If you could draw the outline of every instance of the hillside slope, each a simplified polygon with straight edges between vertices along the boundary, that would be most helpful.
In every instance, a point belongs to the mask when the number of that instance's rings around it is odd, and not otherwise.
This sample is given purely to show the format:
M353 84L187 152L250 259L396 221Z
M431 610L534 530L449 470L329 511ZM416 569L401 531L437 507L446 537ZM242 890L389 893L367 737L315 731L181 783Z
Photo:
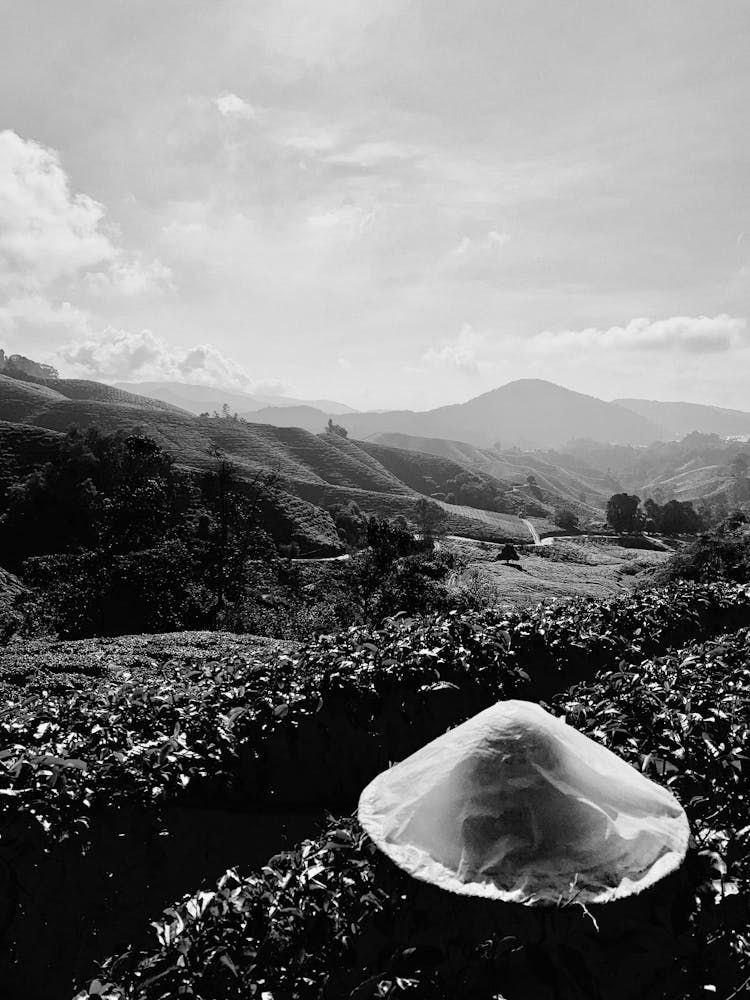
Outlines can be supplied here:
M675 438L681 438L693 432L711 434L715 433L723 437L738 435L750 435L750 412L684 402L663 402L650 400L625 398L614 400L613 402L663 427Z
M276 474L280 515L273 520L289 538L296 533L306 536L305 551L331 549L338 545L330 515L314 509L354 501L366 512L389 516L402 514L414 522L421 493L357 443L328 433L315 435L299 428L284 428L227 419L196 417L179 409L93 399L71 398L20 382L21 389L0 396L0 420L12 421L14 429L6 431L7 441L14 440L17 456L39 452L47 433L64 431L71 426L95 426L104 432L146 432L175 457L181 466L196 471L213 468L218 452L234 463L240 474L250 480L262 470ZM528 531L516 517L488 519L483 511L466 507L449 513L449 528L455 533L477 538L528 540ZM544 509L530 511L544 515Z
M427 453L453 462L507 485L504 500L508 511L531 510L536 505L544 516L551 516L556 508L563 507L573 510L583 522L600 519L602 510L610 496L621 488L616 479L572 456L556 453L552 455L478 447L464 442L397 434L377 435L377 443L400 449L407 449L421 455ZM536 480L536 487L530 486L527 481L530 475Z

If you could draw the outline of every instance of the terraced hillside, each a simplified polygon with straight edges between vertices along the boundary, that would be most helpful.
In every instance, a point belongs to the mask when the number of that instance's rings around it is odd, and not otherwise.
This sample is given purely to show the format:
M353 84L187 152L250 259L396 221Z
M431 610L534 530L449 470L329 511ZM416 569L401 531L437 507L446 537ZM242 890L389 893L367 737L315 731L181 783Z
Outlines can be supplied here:
M539 453L482 448L465 442L392 433L377 435L377 446L366 442L365 447L387 446L391 448L432 455L455 463L501 483L510 491L505 496L508 512L537 507L537 513L543 516L551 516L556 508L565 507L574 511L583 522L600 519L608 498L621 487L616 479L574 457L556 453L548 459ZM536 481L536 489L530 490L527 485L528 476L533 476Z
M469 471L466 465L442 456L369 442L357 442L358 447L371 456L415 490L428 495L445 494L454 494L457 502L464 502L474 507L480 504L471 503L467 496L473 492L479 497L492 498L494 502L491 508L505 512L510 512L503 499L503 494L512 487L510 481L501 481L488 473L475 470ZM485 502L482 506L491 506Z
M38 454L47 433L64 431L72 425L97 427L104 432L139 430L149 434L184 467L198 472L214 465L217 452L227 457L249 479L264 469L277 475L279 505L273 516L280 533L305 537L306 550L335 551L338 543L329 514L314 509L354 501L366 512L385 516L403 515L415 521L415 508L421 497L453 493L458 501L468 497L455 488L456 477L473 480L465 465L435 456L359 443L331 433L313 434L300 428L252 424L239 420L198 417L175 407L140 399L124 391L81 380L60 380L60 387L67 395L40 384L6 378L0 386L0 418L14 427L3 432L14 454L11 477L22 474L17 470L34 466L27 456ZM502 498L509 485L480 470L474 479L484 492L478 495L477 508L467 503L446 506L449 532L492 540L528 541L528 531L509 506L502 517L483 510L482 505L498 511L505 506ZM549 511L544 506L528 509L524 512L545 516Z
M167 402L141 395L128 392L114 386L89 380L63 379L48 380L45 384L68 399L77 400L88 400L135 405L150 409L186 412L181 408Z
M39 385L22 381L0 374L0 417L7 421L23 421L41 411L52 402L63 399L62 395L43 385Z

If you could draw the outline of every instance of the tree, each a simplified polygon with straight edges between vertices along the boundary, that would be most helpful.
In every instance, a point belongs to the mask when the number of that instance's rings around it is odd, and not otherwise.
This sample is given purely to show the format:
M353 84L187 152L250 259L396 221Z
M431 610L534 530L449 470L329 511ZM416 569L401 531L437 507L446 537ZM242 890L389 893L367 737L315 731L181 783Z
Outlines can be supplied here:
M346 504L337 504L329 509L340 538L348 547L356 549L365 544L367 533L367 518L365 514L353 500Z
M738 479L743 479L747 477L750 462L747 455L743 453L738 453L731 462L730 468L733 476Z
M515 547L511 543L506 543L497 555L497 561L504 561L508 566L512 560L516 562L520 561L520 557Z
M414 513L418 529L424 544L428 547L433 547L435 536L444 532L447 515L441 506L423 497L415 504Z
M554 520L557 525L567 532L574 532L578 530L579 524L579 518L574 512L566 508L560 508L555 511Z
M607 507L607 521L614 531L618 533L627 533L640 531L642 524L642 516L639 511L640 500L637 496L624 493L613 494L608 502Z
M334 434L344 438L348 438L348 432L345 427L333 421L333 419L329 417L328 422L325 429L326 433Z
M647 518L646 526L652 529L668 535L693 534L698 532L708 525L708 520L697 513L691 503L672 500L661 506L653 498L648 498L644 505Z
M59 442L54 459L9 490L8 508L0 522L0 548L9 567L18 567L23 560L31 556L99 549L120 553L149 548L177 535L182 529L194 492L186 475L177 469L173 459L144 434L104 434L94 428L83 430L72 428Z
M275 484L275 475L259 472L250 484L240 479L236 466L216 451L216 464L214 469L204 474L201 483L201 509L198 520L198 534L202 541L202 561L205 571L204 582L212 593L214 622L229 602L236 602L241 596L246 583L246 572L248 560L255 556L271 562L275 555L275 547L260 522L260 505Z

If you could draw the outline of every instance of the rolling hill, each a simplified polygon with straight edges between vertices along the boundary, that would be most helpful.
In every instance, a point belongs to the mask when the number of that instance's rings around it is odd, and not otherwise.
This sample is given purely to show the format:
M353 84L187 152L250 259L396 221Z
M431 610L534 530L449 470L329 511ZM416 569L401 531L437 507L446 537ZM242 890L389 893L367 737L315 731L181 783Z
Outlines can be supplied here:
M600 519L608 498L622 487L617 479L575 457L561 453L533 453L516 450L505 451L494 448L481 448L464 442L397 434L377 435L377 443L421 454L430 454L452 461L481 475L488 475L496 482L507 484L504 498L506 510L518 512L537 513L550 518L558 507L565 507L575 512L583 522ZM534 477L536 485L531 487L527 482L529 475Z
M223 418L198 417L176 407L160 405L98 383L77 382L60 385L69 395L35 384L8 379L0 388L0 420L6 421L0 444L12 456L6 466L20 476L44 450L45 442L72 425L95 426L105 432L140 430L149 434L185 468L196 472L214 467L217 451L233 462L242 476L250 480L263 470L277 474L276 512L268 512L269 519L286 539L297 533L307 553L339 550L339 543L330 515L319 508L355 501L364 511L390 517L400 513L414 521L416 505L425 493L443 495L450 480L463 476L472 479L464 465L445 459L365 445L330 433L314 434L297 427L280 427ZM449 531L490 540L528 541L528 530L513 512L487 511L459 503L446 505ZM482 474L475 479L501 494L509 485ZM544 508L533 509L526 512L545 516Z
M616 399L613 403L623 407L663 427L670 437L681 438L693 432L709 434L717 434L723 437L750 435L750 412L684 402L666 402L638 399Z

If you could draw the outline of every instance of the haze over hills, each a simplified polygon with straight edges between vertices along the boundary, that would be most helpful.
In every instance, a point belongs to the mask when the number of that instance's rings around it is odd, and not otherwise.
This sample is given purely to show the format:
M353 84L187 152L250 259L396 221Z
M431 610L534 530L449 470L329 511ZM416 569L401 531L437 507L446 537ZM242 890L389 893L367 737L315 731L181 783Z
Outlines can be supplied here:
M7 467L22 475L43 459L54 436L74 425L82 428L93 426L104 432L143 432L149 434L185 468L197 472L214 467L217 450L234 464L240 476L252 481L259 471L272 472L278 477L270 517L287 541L296 536L306 552L335 551L341 546L327 507L352 501L369 513L392 517L400 514L415 521L415 507L424 494L413 487L423 484L446 511L448 531L465 536L495 540L527 541L530 533L516 513L515 504L504 505L501 497L509 486L486 474L473 475L461 464L406 452L384 463L356 442L332 433L313 434L297 427L278 427L227 418L203 417L99 383L76 382L73 399L54 389L55 379L46 384L0 376L0 456ZM552 523L544 520L545 508L533 505L525 513L539 517L538 530L543 533L556 530ZM490 510L470 506L471 490L489 500Z
M365 438L378 434L395 432L427 437L447 438L485 446L497 445L529 448L556 448L572 438L594 435L600 440L628 444L647 444L661 437L661 428L648 419L625 408L539 379L520 379L464 402L423 412L395 411L384 413L359 413L347 415L346 426L353 436Z
M685 402L665 402L650 400L625 398L613 400L614 404L624 407L661 426L670 437L680 438L694 431L702 433L714 433L724 437L750 435L750 412Z
M94 381L0 375L0 420L7 422L0 435L0 457L15 476L33 468L33 455L43 462L49 443L43 432L62 432L71 425L96 426L105 432L140 429L150 434L187 469L209 469L217 449L229 458L248 480L264 469L278 474L282 510L287 510L287 526L305 522L310 547L337 545L330 516L322 508L354 500L364 511L389 516L409 513L422 495L444 504L454 533L477 537L525 537L518 516L552 517L559 508L572 509L584 524L600 521L609 496L625 488L647 495L693 500L726 498L731 503L738 489L730 469L731 450L719 437L683 447L672 441L643 445L659 436L658 424L633 411L538 380L520 380L462 404L424 412L353 413L333 416L349 430L349 438L323 432L329 415L316 407L267 407L242 419L200 417L174 404ZM447 429L445 435L372 430L379 425L409 426L409 422ZM692 407L690 413L713 416L718 408ZM488 439L499 439L514 447L486 444ZM536 437L523 451L514 443ZM749 415L725 410L735 418ZM540 448L538 440L555 442Z
M250 393L234 389L168 381L114 382L115 387L133 394L166 401L196 414L215 411L220 412L225 402L231 410L245 416L246 411L253 411L268 407L284 408L301 406L312 407L332 415L356 412L345 404L330 400L304 400L271 393L260 392Z
M358 411L330 400L306 400L171 382L117 383L115 387L150 398L156 398L195 413L219 411L225 403L247 421L283 427L300 427L317 434L325 427L329 417L340 418L352 438L369 439L384 434L404 434L414 437L461 441L481 447L520 447L526 450L559 448L571 440L588 437L605 443L641 446L660 440L674 440L694 431L725 436L750 435L750 412L689 403L673 403L625 398L608 402L541 379L518 379L467 401L423 411L399 410Z

